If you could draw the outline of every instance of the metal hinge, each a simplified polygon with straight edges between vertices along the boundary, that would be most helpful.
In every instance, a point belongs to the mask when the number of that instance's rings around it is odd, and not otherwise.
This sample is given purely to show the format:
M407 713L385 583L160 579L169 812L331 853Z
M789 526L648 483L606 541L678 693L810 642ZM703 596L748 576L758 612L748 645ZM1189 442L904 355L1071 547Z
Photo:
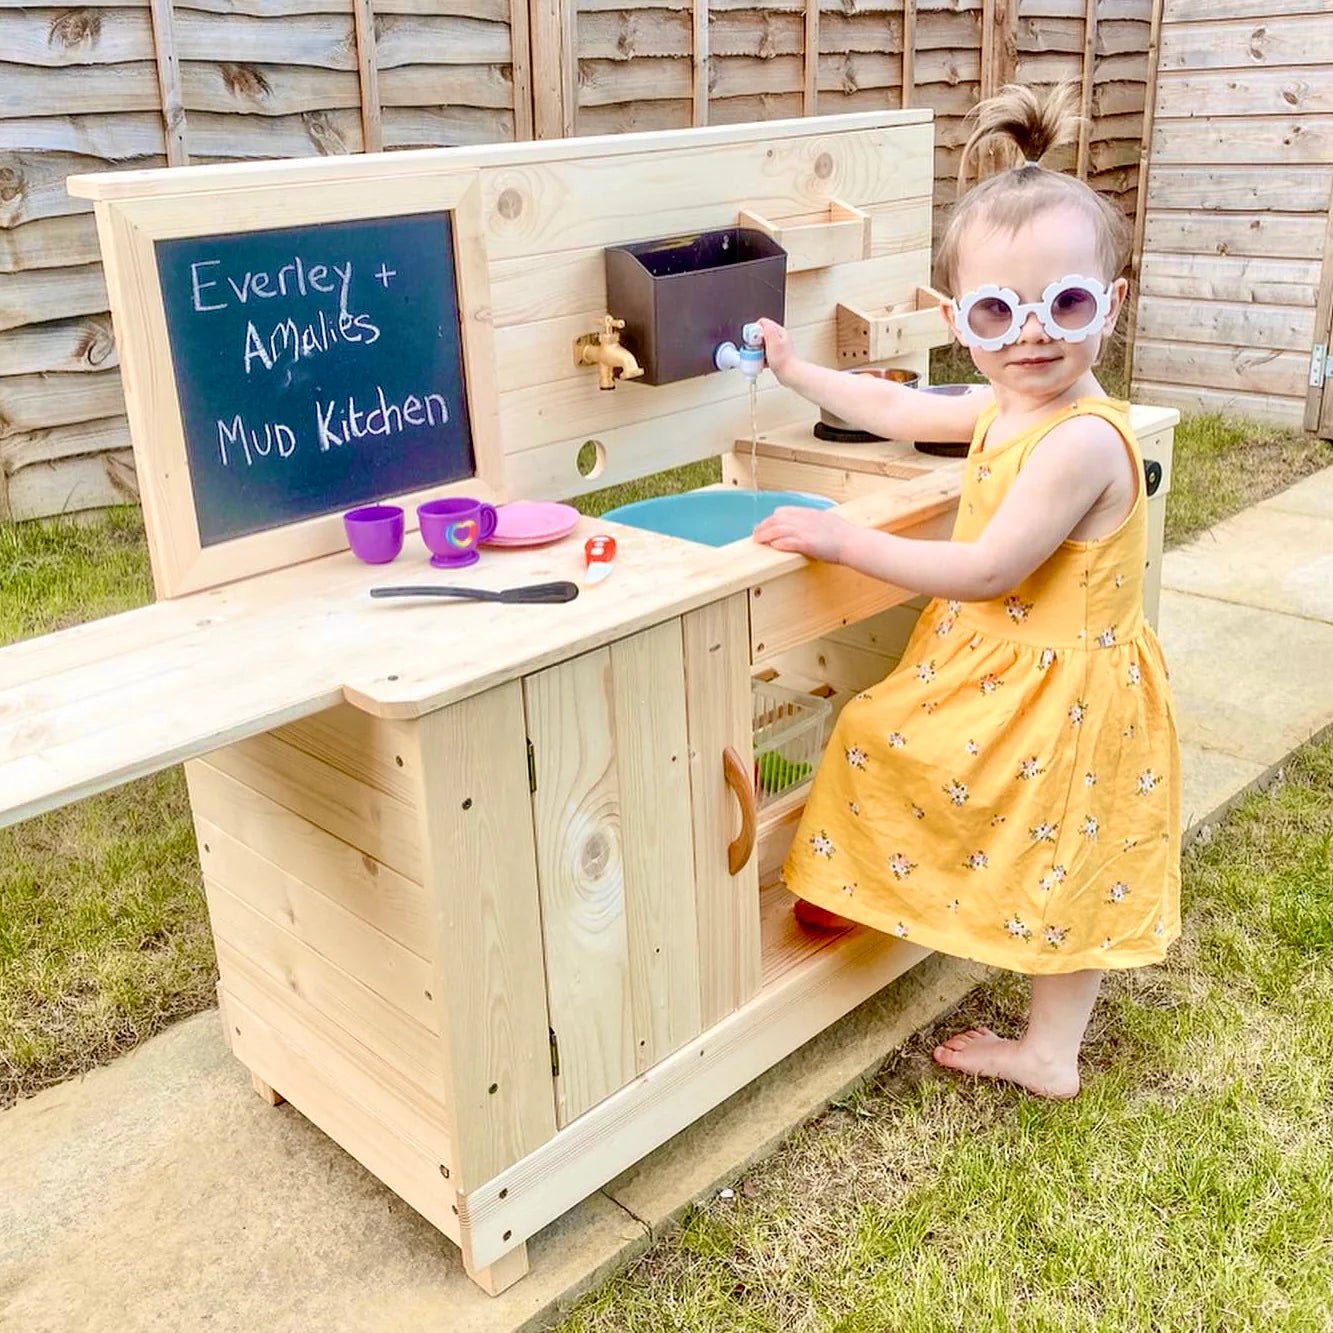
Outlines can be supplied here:
M552 1077L559 1077L559 1064L558 1043L556 1035L552 1027L549 1032L551 1063Z
M530 792L535 794L537 790L537 779L534 744L528 738L526 742L528 773Z
M1311 355L1308 384L1310 388L1318 388L1322 387L1326 379L1333 379L1333 355L1329 354L1327 343L1322 343L1314 345Z

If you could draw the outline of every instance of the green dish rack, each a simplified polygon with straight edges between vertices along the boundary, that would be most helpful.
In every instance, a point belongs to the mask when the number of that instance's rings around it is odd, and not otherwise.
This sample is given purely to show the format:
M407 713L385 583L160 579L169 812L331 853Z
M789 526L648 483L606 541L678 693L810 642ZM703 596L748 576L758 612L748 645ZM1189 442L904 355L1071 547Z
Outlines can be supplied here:
M752 718L757 806L761 810L811 782L827 741L833 706L827 699L760 680L752 680Z

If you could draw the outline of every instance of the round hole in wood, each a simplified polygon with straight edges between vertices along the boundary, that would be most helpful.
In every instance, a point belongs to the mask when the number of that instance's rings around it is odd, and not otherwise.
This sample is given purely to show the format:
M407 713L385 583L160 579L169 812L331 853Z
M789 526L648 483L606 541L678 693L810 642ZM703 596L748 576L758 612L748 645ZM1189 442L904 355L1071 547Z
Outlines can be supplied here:
M397 674L392 674L387 677L388 681L392 682L396 682L399 678Z
M499 1195L499 1199L503 1200L507 1198L509 1192L507 1187L500 1190Z
M473 802L471 798L466 798L462 804L462 809L469 812L473 805Z
M446 1179L450 1178L450 1171L448 1166L444 1164L440 1164L439 1167L440 1174Z
M576 460L576 466L580 476L586 479L596 479L604 472L606 464L606 452L603 444L596 440L588 440L580 447Z
M400 756L395 756L395 762L397 767L402 768L404 765L404 759Z
M511 1239L512 1235L512 1230L507 1230L503 1233L502 1240L506 1242Z
M495 1095L498 1091L498 1084L494 1083L489 1086L488 1091L490 1095Z

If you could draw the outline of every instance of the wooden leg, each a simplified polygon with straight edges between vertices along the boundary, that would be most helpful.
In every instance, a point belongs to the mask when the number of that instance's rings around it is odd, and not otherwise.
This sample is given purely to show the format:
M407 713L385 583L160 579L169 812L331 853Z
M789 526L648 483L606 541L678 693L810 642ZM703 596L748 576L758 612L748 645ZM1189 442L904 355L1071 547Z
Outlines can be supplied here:
M488 1295L497 1296L526 1276L529 1269L526 1244L522 1242L488 1268L477 1270L467 1268L468 1276L482 1288Z
M285 1102L285 1098L257 1076L256 1074L251 1074L252 1085L256 1093L271 1106L279 1106Z

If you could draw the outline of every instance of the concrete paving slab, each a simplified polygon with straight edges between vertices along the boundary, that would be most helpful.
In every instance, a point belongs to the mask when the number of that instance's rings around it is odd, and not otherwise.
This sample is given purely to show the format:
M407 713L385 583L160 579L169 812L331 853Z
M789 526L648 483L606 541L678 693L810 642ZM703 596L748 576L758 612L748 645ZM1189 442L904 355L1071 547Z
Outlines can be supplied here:
M1333 519L1333 465L1314 474L1261 504L1259 508L1272 509ZM1333 446L1330 446L1329 455L1333 459Z
M457 1249L291 1107L269 1108L251 1091L248 1075L225 1047L215 1011L186 1020L122 1060L28 1100L0 1116L0 1325L40 1333L95 1329L440 1329L455 1333L500 1333L541 1327L651 1243L650 1231L772 1149L790 1129L861 1078L917 1028L960 1001L986 971L977 966L934 955L616 1183L628 1209L603 1192L593 1195L529 1243L531 1273L499 1298L489 1299L465 1276Z
M1262 505L1243 512L1203 534L1190 543L1167 554L1163 562L1162 589L1190 593L1269 610L1333 623L1333 518Z
M1267 767L1279 763L1287 754L1333 723L1333 625L1264 611L1257 608L1174 591L1162 592L1161 635L1171 674L1171 684L1177 707L1182 742Z
M509 1333L594 1285L649 1243L648 1230L604 1195L595 1195L529 1243L531 1274L497 1299L488 1298L465 1276L457 1249L289 1106L269 1108L250 1089L249 1077L224 1046L216 1011L181 1023L122 1060L22 1103L0 1116L0 1326L35 1333L108 1330L362 1330L439 1329L454 1333Z
M1202 823L1213 822L1250 790L1261 784L1271 771L1272 766L1182 741L1182 825L1187 837Z

